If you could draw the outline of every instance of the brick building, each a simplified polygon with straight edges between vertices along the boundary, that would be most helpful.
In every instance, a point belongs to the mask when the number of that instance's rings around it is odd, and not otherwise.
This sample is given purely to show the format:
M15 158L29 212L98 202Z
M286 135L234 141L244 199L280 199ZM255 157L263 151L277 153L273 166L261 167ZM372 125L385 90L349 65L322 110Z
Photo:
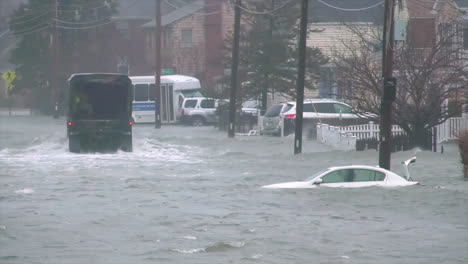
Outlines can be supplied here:
M210 0L198 0L180 7L162 16L162 25L163 29L162 38L162 68L173 68L177 73L196 77L200 79L204 90L208 94L214 90L218 82L222 77L224 73L223 55L225 38L232 32L233 18L233 10L228 1ZM145 33L145 52L147 65L154 70L154 44L155 24L154 20L142 26Z

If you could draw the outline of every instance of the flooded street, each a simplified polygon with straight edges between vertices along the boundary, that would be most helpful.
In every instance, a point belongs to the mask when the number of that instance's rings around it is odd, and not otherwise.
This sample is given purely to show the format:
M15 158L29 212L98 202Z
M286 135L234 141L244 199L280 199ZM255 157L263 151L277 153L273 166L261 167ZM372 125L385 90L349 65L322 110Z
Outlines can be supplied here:
M328 166L355 164L378 164L378 152L338 152L315 141L305 140L302 155L293 156L293 138L259 137L238 137L228 140L227 133L208 127L166 126L159 130L150 125L137 125L133 127L134 152L110 154L73 154L68 152L65 119L55 120L49 117L0 117L0 263L229 263L410 263L468 263L468 182L463 180L459 154L455 144L446 144L444 154L415 150L392 154L392 169L402 175L401 161L417 155L418 161L412 168L412 177L424 185L398 188L359 188L355 189L327 188L287 190L260 189L262 185L303 179Z

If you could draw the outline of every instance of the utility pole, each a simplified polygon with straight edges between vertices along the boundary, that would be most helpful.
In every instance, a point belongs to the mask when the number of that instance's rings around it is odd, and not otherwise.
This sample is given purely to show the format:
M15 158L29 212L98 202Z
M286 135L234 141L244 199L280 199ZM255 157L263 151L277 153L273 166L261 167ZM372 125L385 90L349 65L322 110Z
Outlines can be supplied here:
M52 22L51 35L51 42L52 62L51 64L50 83L53 96L52 95L53 105L53 117L58 120L59 116L59 100L58 77L58 51L59 47L58 42L58 29L57 25L58 11L58 5L57 0L52 0L52 4L53 10L51 24Z
M294 150L294 154L298 154L302 153L302 139L303 117L304 88L305 78L305 70L306 48L307 29L308 9L308 0L302 0L301 7L300 34L299 38L298 71L297 83L296 92L297 93L296 100L296 108L295 131Z
M264 76L264 84L263 88L261 92L261 115L265 114L267 110L268 94L268 90L270 87L270 79L271 73L265 73ZM268 37L273 40L274 22L274 17L275 16L271 15L269 16L269 20ZM275 0L271 0L271 5L270 10L274 10L275 8ZM262 54L265 56L273 56L271 55L273 54L270 53L266 54Z
M235 123L236 105L236 101L238 82L238 77L239 51L240 24L241 14L240 5L241 7L241 0L236 0L234 9L235 13L234 22L234 30L233 47L232 54L231 77L230 104L229 107L229 118L228 137L233 138L235 135Z
M383 56L382 61L383 77L384 81L383 86L383 96L381 102L380 134L379 161L379 167L390 170L391 151L392 143L392 135L391 131L392 123L392 106L396 96L396 81L393 77L394 35L394 14L395 0L385 0L385 8L383 40Z
M161 111L162 107L161 92L161 30L162 32L161 25L161 0L155 0L155 21L156 25L155 36L155 91L155 128L160 130L161 126Z

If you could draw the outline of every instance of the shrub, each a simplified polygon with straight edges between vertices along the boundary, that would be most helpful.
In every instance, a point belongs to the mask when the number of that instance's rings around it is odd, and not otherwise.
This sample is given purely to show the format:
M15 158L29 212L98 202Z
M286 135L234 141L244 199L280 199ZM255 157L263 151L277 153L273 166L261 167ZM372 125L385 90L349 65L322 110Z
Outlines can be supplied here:
M468 179L468 130L467 130L459 134L458 141L458 142L461 160L462 163L464 168L464 177Z

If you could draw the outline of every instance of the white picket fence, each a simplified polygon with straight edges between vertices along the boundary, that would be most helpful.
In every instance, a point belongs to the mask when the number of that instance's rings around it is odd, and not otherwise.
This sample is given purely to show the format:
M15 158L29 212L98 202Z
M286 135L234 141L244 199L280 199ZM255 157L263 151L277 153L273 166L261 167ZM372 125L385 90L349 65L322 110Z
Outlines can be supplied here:
M463 131L467 131L468 129L468 116L464 116L466 117L459 117L451 118L447 120L443 123L436 126L435 127L437 130L437 143L439 144L446 141L453 140L457 139L459 133Z
M379 139L379 125L371 121L367 124L348 126L341 127L335 126L330 126L326 124L317 124L317 140L334 148L342 150L353 150L356 146L356 140L361 139L367 139L374 138ZM451 140L455 140L460 132L468 130L468 117L459 117L457 118L450 118L443 123L435 126L437 133L436 142L432 142L438 144ZM406 134L402 128L397 125L392 125L392 135L395 136Z
M367 124L349 126L339 127L340 131L343 132L351 133L351 135L357 137L357 139L365 139L374 138L379 139L379 124L375 124L372 120ZM404 131L400 126L396 125L392 125L392 134L393 136L402 135L406 133Z

